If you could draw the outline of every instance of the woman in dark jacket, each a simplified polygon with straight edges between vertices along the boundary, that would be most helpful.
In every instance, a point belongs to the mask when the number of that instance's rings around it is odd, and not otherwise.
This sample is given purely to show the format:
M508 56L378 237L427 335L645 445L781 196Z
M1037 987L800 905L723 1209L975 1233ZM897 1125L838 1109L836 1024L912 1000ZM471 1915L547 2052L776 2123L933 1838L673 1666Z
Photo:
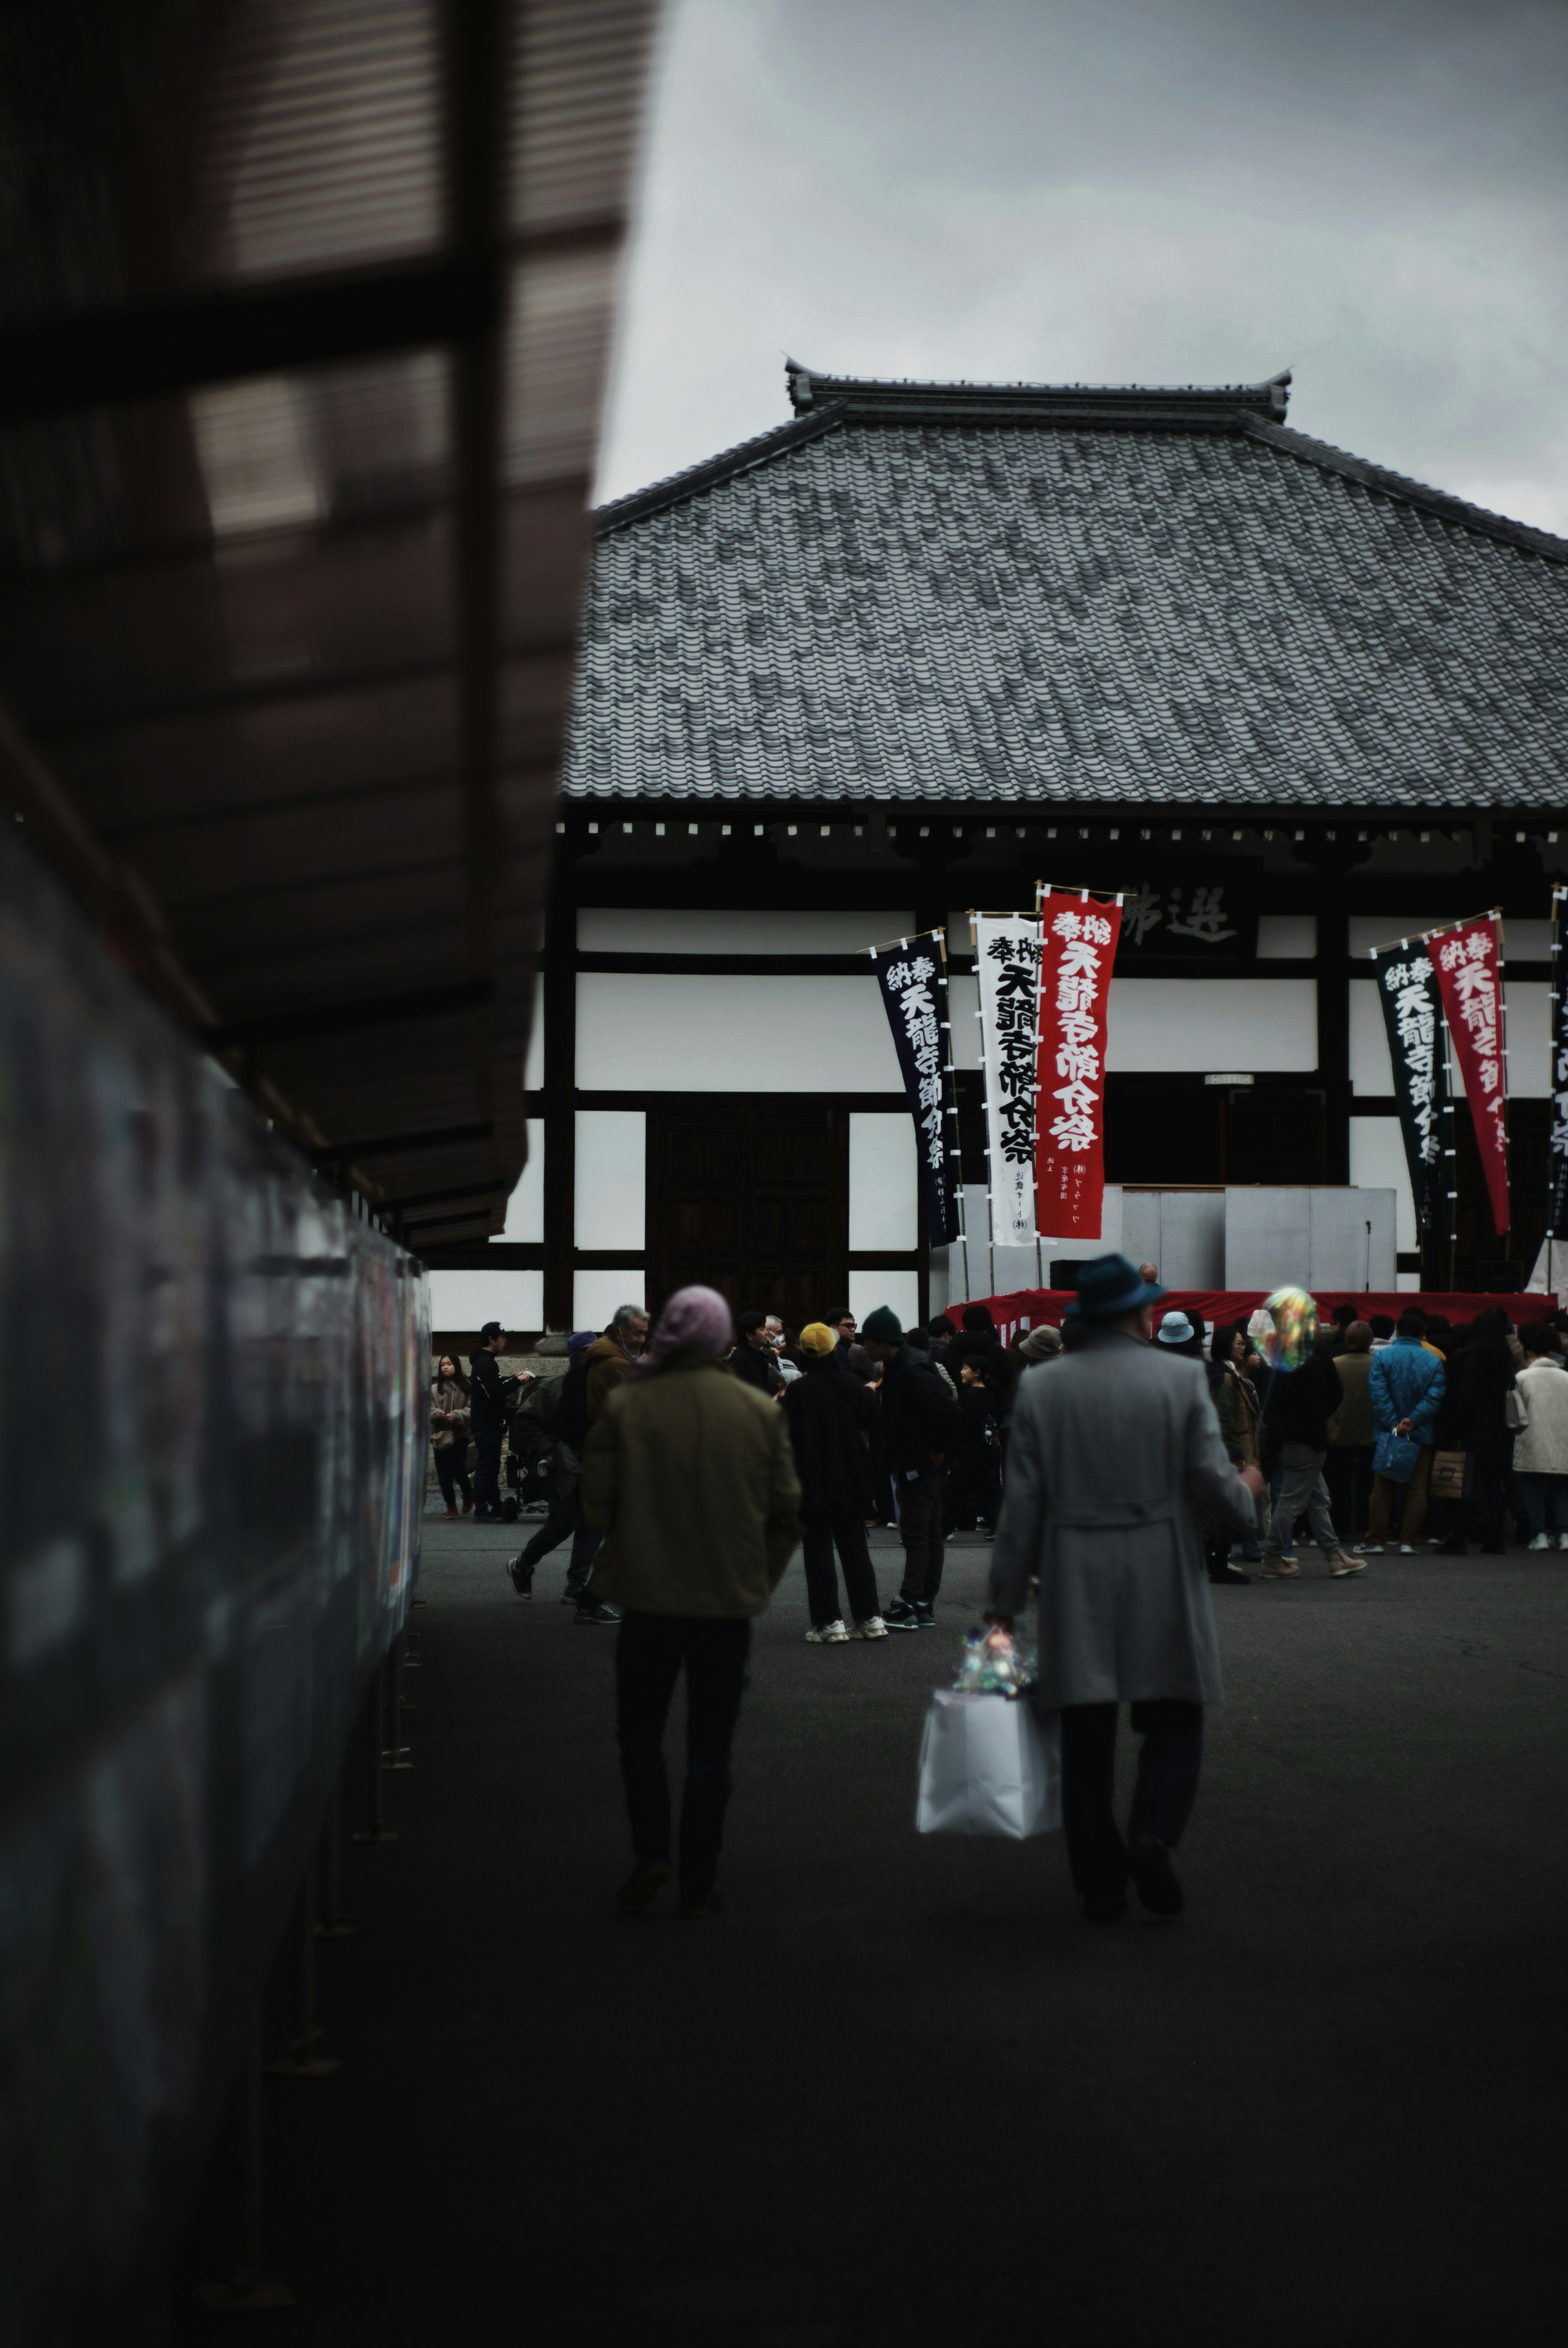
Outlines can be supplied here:
M997 1375L989 1358L971 1355L960 1363L958 1403L966 1423L965 1436L959 1443L943 1497L943 1536L957 1530L973 1530L981 1518L993 1536L1000 1506L1002 1445L1000 1423L1005 1405L1000 1386L1005 1380L1005 1371Z
M822 1323L804 1326L798 1339L804 1374L786 1388L782 1400L802 1490L800 1513L811 1624L807 1643L842 1643L852 1636L872 1640L886 1636L867 1544L866 1520L876 1509L869 1446L880 1429L880 1406L866 1384L845 1368L835 1354L834 1332ZM850 1610L850 1629L839 1614L835 1545Z
M1471 1502L1481 1514L1484 1530L1481 1554L1506 1554L1505 1480L1512 1458L1512 1435L1506 1419L1506 1396L1514 1385L1514 1372L1508 1344L1509 1322L1501 1308L1490 1308L1477 1316L1469 1332L1453 1384L1453 1406L1446 1426L1450 1442L1467 1454L1470 1464ZM1455 1509L1450 1538L1441 1545L1444 1554L1466 1555L1468 1529L1464 1503Z

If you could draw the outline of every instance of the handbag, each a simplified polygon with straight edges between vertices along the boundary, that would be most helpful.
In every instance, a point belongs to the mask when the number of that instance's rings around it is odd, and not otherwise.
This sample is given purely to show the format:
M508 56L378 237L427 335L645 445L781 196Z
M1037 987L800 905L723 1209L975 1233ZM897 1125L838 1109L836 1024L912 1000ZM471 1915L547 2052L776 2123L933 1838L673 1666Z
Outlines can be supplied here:
M927 1715L920 1751L917 1828L921 1833L943 1832L1022 1839L1058 1830L1061 1826L1059 1715L1038 1716L1030 1701L984 1692L944 1689L934 1692Z
M1437 1450L1433 1459L1430 1488L1431 1497L1457 1501L1468 1496L1470 1487L1470 1466L1468 1454L1462 1451Z
M1374 1472L1386 1476L1400 1483L1408 1483L1414 1474L1421 1447L1413 1437L1401 1436L1392 1429L1378 1434L1373 1460Z

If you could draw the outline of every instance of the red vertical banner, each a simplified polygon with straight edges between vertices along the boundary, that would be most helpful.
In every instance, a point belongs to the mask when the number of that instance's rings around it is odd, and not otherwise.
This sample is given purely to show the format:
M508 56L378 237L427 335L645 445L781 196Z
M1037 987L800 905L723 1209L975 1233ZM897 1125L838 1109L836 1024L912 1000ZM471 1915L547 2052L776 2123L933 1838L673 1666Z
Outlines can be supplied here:
M1501 958L1498 917L1492 912L1427 939L1427 951L1436 970L1447 1024L1453 1041L1486 1179L1495 1229L1500 1236L1510 1230L1505 1119L1506 1096Z
M1050 1238L1095 1238L1101 1231L1103 1192L1103 1100L1109 989L1121 925L1121 901L1101 901L1083 892L1047 891L1040 904L1041 948L1036 1176L1038 1231Z

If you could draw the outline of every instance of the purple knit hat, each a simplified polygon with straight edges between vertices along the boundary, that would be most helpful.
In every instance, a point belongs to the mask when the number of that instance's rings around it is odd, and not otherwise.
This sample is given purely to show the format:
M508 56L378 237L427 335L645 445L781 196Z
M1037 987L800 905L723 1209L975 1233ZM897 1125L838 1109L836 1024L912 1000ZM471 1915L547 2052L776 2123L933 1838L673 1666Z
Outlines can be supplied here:
M633 1363L629 1375L638 1377L655 1372L676 1354L704 1354L717 1362L728 1354L735 1339L732 1310L725 1299L712 1288L694 1284L677 1291L668 1301L643 1355Z

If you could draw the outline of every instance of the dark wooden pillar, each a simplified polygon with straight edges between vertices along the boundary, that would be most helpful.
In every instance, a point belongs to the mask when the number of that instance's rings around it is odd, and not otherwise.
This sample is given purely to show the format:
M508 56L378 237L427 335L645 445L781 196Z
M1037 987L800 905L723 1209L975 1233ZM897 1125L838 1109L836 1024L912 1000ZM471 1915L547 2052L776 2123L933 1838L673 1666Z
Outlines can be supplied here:
M558 884L552 888L546 917L542 966L544 976L544 1313L547 1329L564 1330L572 1326L573 1254L575 1243L576 910Z
M1344 873L1328 870L1321 875L1317 895L1317 1066L1326 1094L1326 1161L1323 1177L1328 1184L1348 1184L1350 1179L1349 1124L1352 1106L1348 978L1349 963L1348 895Z

